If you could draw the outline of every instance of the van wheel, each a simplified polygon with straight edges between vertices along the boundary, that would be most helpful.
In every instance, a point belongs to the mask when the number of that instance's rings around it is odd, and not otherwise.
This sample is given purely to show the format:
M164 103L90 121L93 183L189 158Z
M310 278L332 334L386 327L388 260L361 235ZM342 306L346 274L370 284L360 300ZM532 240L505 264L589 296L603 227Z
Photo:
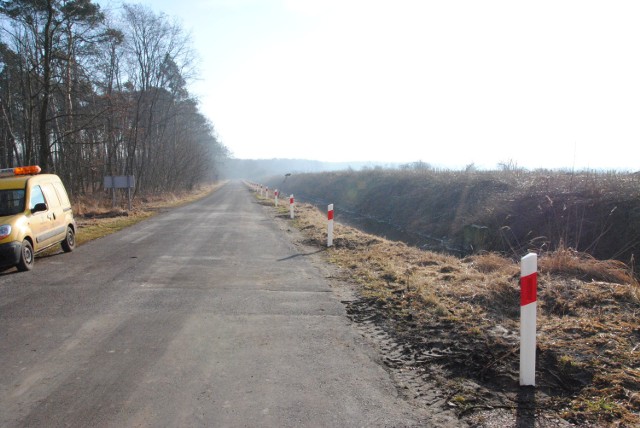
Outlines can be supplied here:
M65 239L61 242L61 246L64 252L70 252L74 250L75 248L76 243L75 238L75 233L72 227L68 226L66 235Z
M27 271L32 269L34 264L34 255L33 248L31 244L28 240L23 240L20 253L20 258L16 268L20 271Z

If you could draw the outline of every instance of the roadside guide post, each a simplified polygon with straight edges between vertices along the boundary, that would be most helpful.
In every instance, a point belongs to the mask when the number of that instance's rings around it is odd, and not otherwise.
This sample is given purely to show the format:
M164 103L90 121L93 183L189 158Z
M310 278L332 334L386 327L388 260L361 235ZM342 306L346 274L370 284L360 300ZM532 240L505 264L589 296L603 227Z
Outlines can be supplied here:
M327 247L331 247L333 244L333 240L334 218L334 205L329 203L328 208L328 215L327 236Z
M520 280L521 288L521 297L520 301L521 309L520 340L520 386L535 386L536 343L537 290L537 253L529 253L521 259L521 276Z
M278 196L279 192L278 189L275 189L274 192L274 203L277 208L278 205Z
M290 218L293 219L294 219L294 195L292 194L291 193L289 201L290 207Z

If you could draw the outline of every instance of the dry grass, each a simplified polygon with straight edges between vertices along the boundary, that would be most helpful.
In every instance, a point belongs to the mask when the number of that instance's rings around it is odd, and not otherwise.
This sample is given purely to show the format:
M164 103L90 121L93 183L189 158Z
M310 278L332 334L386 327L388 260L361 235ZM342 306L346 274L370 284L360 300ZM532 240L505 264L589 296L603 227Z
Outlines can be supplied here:
M425 245L443 245L465 255L489 250L522 257L531 248L541 253L570 247L601 259L617 259L629 264L639 271L640 265L630 260L640 252L640 174L586 171L577 172L549 171L527 171L506 165L503 171L440 171L429 169L347 171L310 174L296 174L288 178L286 184L287 192L296 194L300 199L317 204L333 203L353 221L372 218L382 226L380 231L374 222L365 221L374 233L385 233L399 230L406 234L406 239Z
M637 284L637 280L634 277L633 271L630 267L618 260L599 260L588 254L578 252L572 249L562 247L557 250L552 252L544 253L539 260L539 266L541 271L563 276L576 277L586 281L601 281L612 282L620 284Z
M330 261L340 267L346 279L358 284L360 297L382 317L380 323L399 340L421 353L428 342L432 346L438 342L453 349L449 357L437 363L449 371L451 378L471 378L488 391L507 394L517 391L519 292L519 263L494 253L479 254L462 259L425 251L358 231L337 223L335 227L334 247L326 253ZM541 412L553 412L577 424L595 424L599 426L640 426L640 328L638 322L640 311L638 284L629 269L620 262L600 260L566 249L541 255L538 297L538 390L546 395L537 402ZM326 221L324 215L310 205L297 205L295 225L305 234L307 244L326 246Z
M91 197L76 198L73 203L73 210L78 226L76 237L78 245L111 234L151 217L162 210L183 205L202 198L220 187L225 183L218 183L204 186L191 192L173 193L135 198L132 205L132 211L127 211L119 205L114 210L110 197L102 194Z
M115 208L112 204L111 195L103 192L97 194L75 197L72 204L73 211L76 216L82 218L95 218L114 217L119 215L134 214L143 211L151 211L183 205L201 198L211 193L224 184L224 182L220 182L212 184L204 185L197 188L192 191L172 192L161 194L141 195L133 198L131 214L128 211L127 201L123 194L117 197Z

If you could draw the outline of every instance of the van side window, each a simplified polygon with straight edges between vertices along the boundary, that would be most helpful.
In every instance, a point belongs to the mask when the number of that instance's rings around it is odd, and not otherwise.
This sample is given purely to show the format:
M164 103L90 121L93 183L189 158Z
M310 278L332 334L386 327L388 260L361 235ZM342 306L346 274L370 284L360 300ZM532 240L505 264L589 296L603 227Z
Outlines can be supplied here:
M33 209L37 203L45 203L45 199L41 189L40 186L34 186L31 190L29 205L29 209Z
M56 191L51 183L43 183L42 186L42 191L44 192L49 208L56 208L60 206L60 201Z
M64 187L61 182L54 182L53 185L59 198L61 202L63 207L70 207L70 204L71 205Z

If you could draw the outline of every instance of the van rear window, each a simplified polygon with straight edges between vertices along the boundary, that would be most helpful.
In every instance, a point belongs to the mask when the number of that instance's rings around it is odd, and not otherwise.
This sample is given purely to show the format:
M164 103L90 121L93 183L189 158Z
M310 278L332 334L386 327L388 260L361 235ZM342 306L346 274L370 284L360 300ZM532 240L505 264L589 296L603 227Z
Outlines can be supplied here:
M16 189L14 190L0 190L0 216L5 216L14 215L23 212L25 209L25 189Z

